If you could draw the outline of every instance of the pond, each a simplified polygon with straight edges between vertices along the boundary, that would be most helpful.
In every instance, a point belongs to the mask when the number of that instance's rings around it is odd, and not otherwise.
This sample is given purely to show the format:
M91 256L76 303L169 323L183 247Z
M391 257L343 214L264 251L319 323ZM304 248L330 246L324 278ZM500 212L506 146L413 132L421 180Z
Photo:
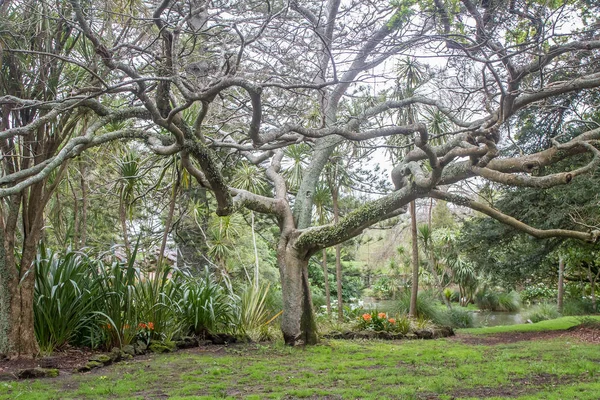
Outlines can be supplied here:
M526 322L522 314L518 312L499 312L482 311L478 312L472 312L474 322L474 326L478 327L481 326L491 326L510 325L521 324Z

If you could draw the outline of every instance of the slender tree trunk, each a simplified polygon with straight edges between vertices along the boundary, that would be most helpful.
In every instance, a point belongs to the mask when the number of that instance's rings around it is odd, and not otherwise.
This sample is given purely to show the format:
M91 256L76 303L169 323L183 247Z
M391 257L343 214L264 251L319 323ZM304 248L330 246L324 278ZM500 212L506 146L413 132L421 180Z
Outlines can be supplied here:
M131 247L128 236L127 218L126 208L123 200L120 200L119 209L119 213L122 231L125 248L127 257L129 258L131 254Z
M343 300L342 293L343 295L342 281L342 277L341 254L341 245L339 244L335 246L336 264L336 279L337 289L338 309L337 307L338 315L338 321L342 322L344 318L343 311Z
M10 312L11 294L9 290L11 272L9 270L6 258L5 245L5 227L3 219L0 215L0 296L0 354L7 354L9 350L9 345L8 338L10 327Z
M417 233L416 208L414 199L410 204L411 227L412 247L412 255L411 259L412 263L412 281L410 302L409 311L409 317L416 317L417 311L418 282L419 276L418 250Z
M178 192L180 182L179 177L177 177L172 191L167 218L166 217L165 226L161 242L161 246L159 251L159 255L157 263L157 273L156 275L158 279L158 271L162 270L162 265L168 237L171 227L175 209L176 200Z
M254 286L258 288L259 284L259 262L256 237L255 229L255 225L254 212L250 210L251 218L251 226L253 246L255 259L254 280Z
M281 325L285 343L289 345L308 344L316 344L318 340L317 331L312 305L308 276L308 259L301 256L293 245L293 239L281 237L277 249L277 258L281 276L283 304L283 311Z
M327 253L326 249L322 249L322 264L324 275L324 280L326 300L327 313L330 318L331 316L331 300L329 282L329 276L327 262Z
M80 236L80 240L79 247L82 248L86 246L87 236L87 212L89 204L87 183L86 174L86 166L84 161L80 160L79 163L80 179L81 191L82 195L81 202L81 209L80 230L79 228Z
M562 313L563 311L564 286L564 272L565 266L563 256L559 257L559 265L558 288L558 294L557 303L558 311Z
M341 254L341 244L335 245L335 254L336 274L337 296L338 303L337 306L338 315L338 319L341 323L343 320L343 316L342 277ZM338 199L339 191L339 187L332 187L332 199L334 218L334 223L338 224L339 220L339 204Z

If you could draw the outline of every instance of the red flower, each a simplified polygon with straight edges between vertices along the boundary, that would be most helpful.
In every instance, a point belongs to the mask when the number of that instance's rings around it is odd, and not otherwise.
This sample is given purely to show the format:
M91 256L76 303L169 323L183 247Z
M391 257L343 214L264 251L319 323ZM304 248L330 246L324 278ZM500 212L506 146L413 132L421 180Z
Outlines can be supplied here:
M154 326L153 322L149 322L148 321L147 326L149 330L154 330Z
M108 322L106 325L106 329L109 330L113 329L112 328L112 327Z
M141 329L146 329L146 327L147 327L145 323L139 323L138 327Z

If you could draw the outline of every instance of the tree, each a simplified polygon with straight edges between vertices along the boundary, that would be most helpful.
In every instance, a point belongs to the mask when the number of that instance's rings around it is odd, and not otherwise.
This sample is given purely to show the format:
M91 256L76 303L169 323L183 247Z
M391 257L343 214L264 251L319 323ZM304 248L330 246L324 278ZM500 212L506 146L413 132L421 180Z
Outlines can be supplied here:
M487 205L456 192L443 191L439 188L475 177L512 186L546 188L581 179L600 164L600 129L588 128L568 140L557 139L543 150L500 158L498 149L509 137L511 127L519 123L519 110L541 110L556 96L591 91L600 86L600 77L594 69L598 55L598 7L582 1L522 4L515 2L485 2L478 4L463 0L450 10L443 2L318 2L209 2L202 0L143 2L34 1L15 0L1 2L6 19L1 22L4 82L34 81L31 91L1 89L0 98L2 109L3 172L0 196L5 199L5 226L15 226L23 194L41 191L66 162L87 149L117 140L135 141L161 156L179 155L183 168L214 196L218 215L227 216L243 208L274 217L280 233L276 246L284 304L281 326L287 344L317 342L307 271L310 256L358 235L367 227L403 212L408 203L418 198L431 197L470 207L537 237L569 237L596 242L598 229L538 229L527 225ZM410 150L392 169L393 192L375 198L331 224L312 227L312 209L316 188L334 151L344 142L363 147L382 147L384 137L408 137ZM412 96L394 100L385 91L369 98L358 110L348 107L352 96L366 96L357 90L359 81L393 83L384 65L402 54L429 56L432 52L447 65ZM259 194L229 185L233 161L243 159L259 168L271 185L270 194ZM412 122L397 124L398 114L416 104L426 105L442 113L458 128L443 132L447 142L436 145L426 118L416 114ZM284 148L302 143L309 147L307 165L294 193L283 176ZM36 353L33 336L17 337L16 333L31 329L32 320L21 312L10 315L9 354ZM4 269L9 272L8 288L21 290L21 310L31 314L31 290L18 281L11 252L15 229L5 237ZM50 151L13 169L14 160L29 160L31 138L55 126L62 128L62 140ZM541 169L581 154L591 155L585 166L546 174ZM58 35L56 39L30 42L22 39L44 35L13 35L34 24ZM27 225L27 251L35 251L41 218ZM67 136L79 116L90 115L89 125ZM576 120L577 105L570 105L564 121ZM21 275L30 270L29 252L21 261ZM107 132L106 124L124 122L121 128ZM25 203L20 214L32 218ZM2 303L17 304L15 295Z

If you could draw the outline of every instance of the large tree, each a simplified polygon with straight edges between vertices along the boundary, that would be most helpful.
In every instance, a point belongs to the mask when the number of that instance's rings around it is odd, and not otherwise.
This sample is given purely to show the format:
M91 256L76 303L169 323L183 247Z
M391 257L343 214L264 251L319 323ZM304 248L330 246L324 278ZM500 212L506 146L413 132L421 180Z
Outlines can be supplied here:
M475 177L509 185L542 188L565 184L597 169L600 157L597 147L600 129L587 129L567 140L556 140L543 150L499 158L499 147L510 138L510 128L518 123L520 109L543 109L555 96L592 90L600 86L598 8L583 0L545 2L495 1L376 1L372 2L298 1L116 0L3 0L0 5L7 18L0 22L0 45L3 53L2 118L1 123L4 225L15 224L13 215L32 215L27 204L15 198L47 186L50 178L70 159L88 148L116 140L137 140L159 155L179 154L184 168L215 197L218 215L229 215L243 207L275 217L281 234L276 245L284 302L281 326L286 343L313 343L317 340L306 267L312 254L356 236L372 224L399 214L414 198L433 197L471 207L538 237L558 236L595 241L600 233L594 230L534 229L482 203L438 188ZM375 198L334 223L313 227L313 197L332 154L344 142L360 147L394 146L383 139L395 136L407 136L413 149L393 167L394 192ZM9 283L2 287L3 308L10 329L8 353L27 355L35 352L31 313L32 288L18 280L33 281L30 260L23 257L18 271L12 258L16 230L5 238L4 269ZM409 97L392 94L397 77L392 67L397 56L436 57L427 83ZM272 186L269 196L234 186L229 178L231 163L240 158L259 167ZM285 147L307 144L310 152L297 190L291 191L282 170L286 160ZM450 122L440 145L432 138L426 118L419 114L406 124L397 115L416 104L446 115ZM539 173L544 167L583 153L592 155L585 166L548 174ZM60 126L61 138L49 152L31 149L39 133L52 137ZM35 82L49 94L9 89L13 83ZM27 25L40 27L35 41L18 32ZM576 119L577 105L573 104L565 114L565 121ZM36 234L41 227L39 218L26 228ZM90 123L75 123L84 114ZM361 84L380 90L361 90ZM61 68L44 73L55 64ZM356 106L355 98L366 98Z

